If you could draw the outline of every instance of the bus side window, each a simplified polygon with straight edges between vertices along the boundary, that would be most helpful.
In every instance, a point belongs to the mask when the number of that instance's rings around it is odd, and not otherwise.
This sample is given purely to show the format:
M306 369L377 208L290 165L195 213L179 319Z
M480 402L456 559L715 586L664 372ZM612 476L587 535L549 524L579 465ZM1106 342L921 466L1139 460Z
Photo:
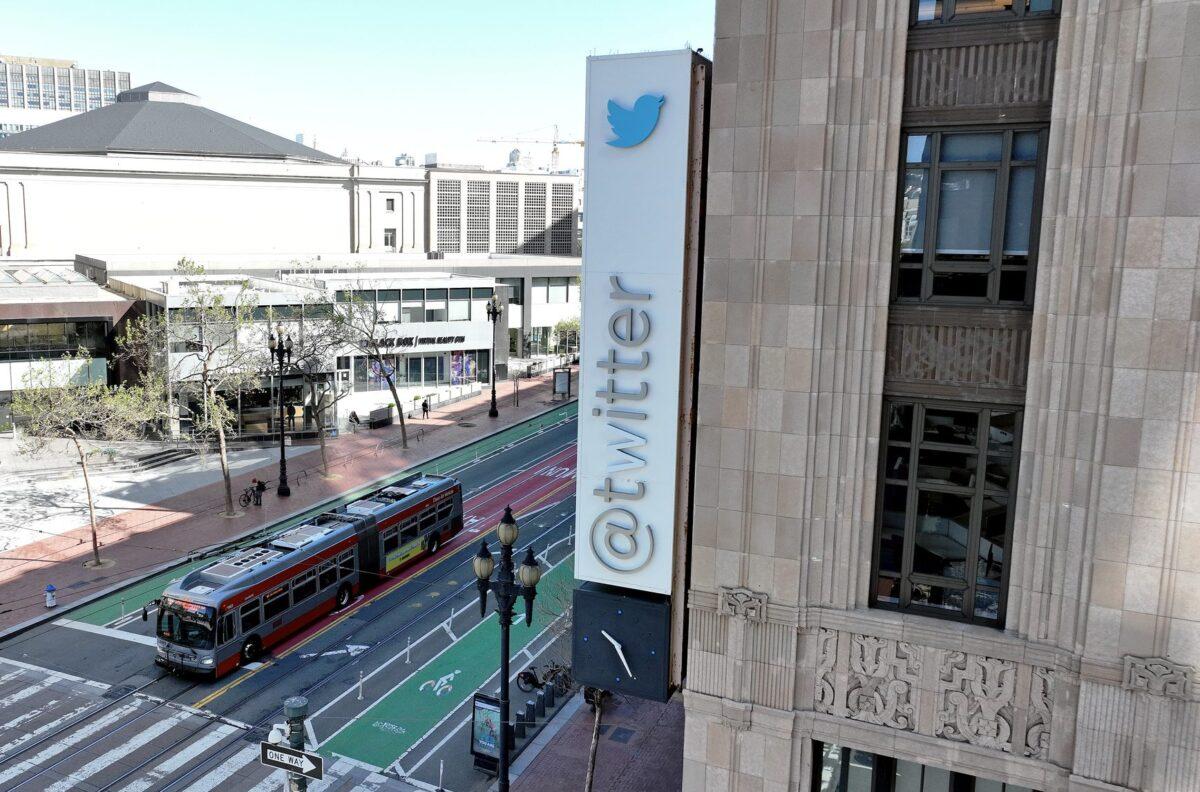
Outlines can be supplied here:
M285 612L289 606L288 588L285 585L280 592L271 597L263 599L263 615L265 620L271 620Z
M353 574L355 568L354 551L343 552L339 557L340 576L343 578L348 577Z
M417 527L418 524L416 518L409 518L401 528L401 543L406 544L416 538L418 532Z
M319 585L322 590L336 584L338 577L337 570L333 561L327 561L321 565L319 572Z
M216 644L219 646L224 645L234 638L235 634L235 629L234 614L231 612L222 616L218 624L217 639Z
M390 553L398 549L400 543L397 528L393 527L384 533L383 538L383 548L385 553Z
M437 514L435 509L431 508L423 514L420 524L421 529L431 528L437 522Z
M241 628L243 635L258 626L261 622L261 616L259 600L256 599L241 606L240 612L241 618Z
M449 517L451 513L453 505L452 501L448 500L439 506L438 513L438 519L444 519Z
M292 588L292 603L296 604L310 597L316 593L317 587L316 574L315 570L310 570L296 577L293 581Z

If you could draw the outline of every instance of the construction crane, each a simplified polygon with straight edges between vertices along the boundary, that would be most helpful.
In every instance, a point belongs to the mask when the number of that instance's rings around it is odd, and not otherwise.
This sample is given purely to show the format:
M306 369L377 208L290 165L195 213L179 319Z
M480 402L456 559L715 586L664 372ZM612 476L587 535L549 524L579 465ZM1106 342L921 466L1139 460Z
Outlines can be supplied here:
M568 140L560 138L558 124L553 124L553 135L551 140L514 137L486 138L477 139L477 142L500 143L521 143L548 144L552 145L551 154L551 171L559 170L560 145L577 145L583 147L584 140Z

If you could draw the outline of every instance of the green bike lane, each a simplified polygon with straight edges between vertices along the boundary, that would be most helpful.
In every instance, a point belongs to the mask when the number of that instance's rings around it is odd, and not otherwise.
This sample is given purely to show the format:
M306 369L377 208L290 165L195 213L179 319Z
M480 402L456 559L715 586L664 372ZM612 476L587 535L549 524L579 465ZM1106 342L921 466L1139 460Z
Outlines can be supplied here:
M548 427L577 415L577 402L571 402L442 455L400 470L395 473L348 491L335 498L316 505L312 508L257 531L252 535L232 542L223 548L222 552L261 541L267 536L286 530L330 509L357 499L390 481L418 471L430 473L449 473L498 451L510 444L527 438ZM101 627L113 625L140 611L142 604L159 596L171 582L182 577L192 570L211 563L214 553L182 564L133 583L95 601L80 606L63 614L70 619Z
M498 618L493 611L443 651L404 679L399 684L320 746L320 753L332 760L336 754L381 769L388 767L416 745L498 672L497 659L500 649ZM544 575L538 586L538 600L568 602L573 585L573 554L566 557ZM533 626L525 626L522 603L518 602L519 621L512 626L510 648L513 661L548 628L549 621L536 615ZM489 595L489 606L495 603Z

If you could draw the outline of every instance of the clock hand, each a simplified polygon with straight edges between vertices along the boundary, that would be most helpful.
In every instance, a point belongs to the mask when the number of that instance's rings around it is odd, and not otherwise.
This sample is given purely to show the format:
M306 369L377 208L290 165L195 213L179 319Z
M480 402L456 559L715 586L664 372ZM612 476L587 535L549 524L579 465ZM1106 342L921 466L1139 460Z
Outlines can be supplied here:
M627 661L620 643L603 629L600 633L612 644L618 655L627 673L631 679L636 679Z

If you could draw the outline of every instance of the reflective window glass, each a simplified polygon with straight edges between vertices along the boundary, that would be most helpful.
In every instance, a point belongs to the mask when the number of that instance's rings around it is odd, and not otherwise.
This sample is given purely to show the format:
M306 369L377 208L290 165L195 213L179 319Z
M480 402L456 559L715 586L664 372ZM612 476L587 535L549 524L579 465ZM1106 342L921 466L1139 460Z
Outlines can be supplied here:
M909 134L906 139L906 162L911 163L930 163L932 155L932 146L933 136L928 134Z
M942 173L940 186L936 251L939 256L985 258L990 253L996 178L995 171L959 170L947 170Z
M1030 234L1030 223L1033 209L1036 169L1029 167L1013 168L1010 174L1009 190L1007 201L1003 252L1006 257L1027 256L1029 252Z
M922 252L924 248L928 171L908 169L905 175L905 183L901 209L900 247L902 255Z
M1036 131L1014 132L1011 159L1015 161L1036 161L1038 153L1040 134Z
M917 496L916 525L913 565L913 572L951 578L965 579L966 550L970 532L971 512L971 498L967 496L935 491L920 491Z
M940 158L941 162L999 162L1003 155L1003 133L959 133L942 135Z

